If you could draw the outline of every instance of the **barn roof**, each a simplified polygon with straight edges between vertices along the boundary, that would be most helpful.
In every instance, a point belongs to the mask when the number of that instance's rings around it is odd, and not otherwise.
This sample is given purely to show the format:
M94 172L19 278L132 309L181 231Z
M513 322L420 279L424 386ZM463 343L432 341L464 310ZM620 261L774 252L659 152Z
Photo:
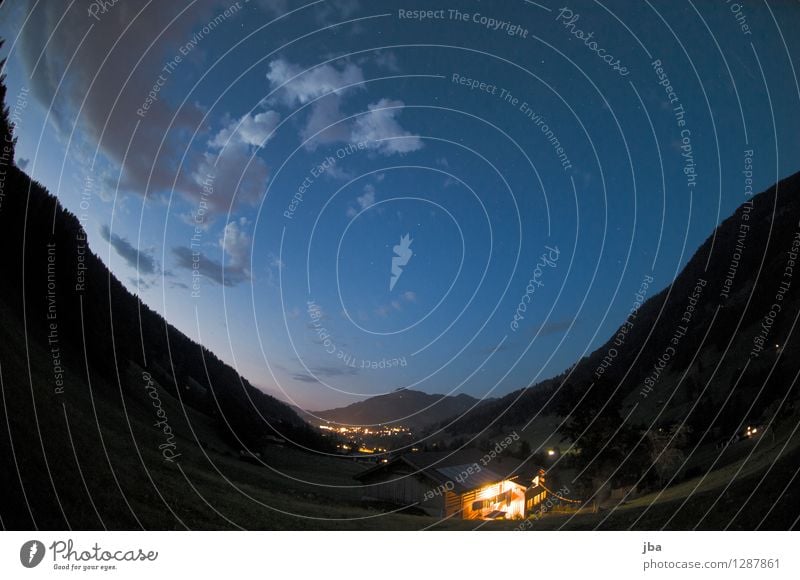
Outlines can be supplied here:
M499 458L494 458L492 467L499 466L500 473L484 466L484 453L473 449L467 449L454 452L417 452L404 454L385 464L380 464L356 475L355 479L362 480L383 473L390 473L399 467L406 466L410 467L423 476L440 485L452 485L452 490L461 493L515 477L514 472L518 462L504 462ZM523 479L519 483L524 486L527 482Z
M482 468L479 464L473 463L461 465L436 468L436 472L444 476L446 481L452 481L455 490L461 492L475 489L494 484L501 481L506 478L486 468Z

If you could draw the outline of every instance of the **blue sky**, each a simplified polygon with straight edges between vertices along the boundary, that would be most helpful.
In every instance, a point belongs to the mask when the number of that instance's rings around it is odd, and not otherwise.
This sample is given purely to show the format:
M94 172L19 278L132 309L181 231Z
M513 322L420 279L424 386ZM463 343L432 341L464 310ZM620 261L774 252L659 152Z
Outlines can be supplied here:
M91 245L126 286L185 333L208 346L259 387L308 409L324 409L406 386L430 392L498 396L560 372L602 344L624 319L645 276L655 278L649 294L666 287L716 225L745 200L745 151L751 149L755 192L798 170L798 45L787 24L800 16L797 3L749 4L690 2L599 3L461 2L457 13L429 2L297 2L270 0L230 3L205 0L178 6L144 2L119 2L101 12L90 2L76 1L68 8L11 0L0 8L10 106L16 106L17 162L84 220ZM406 234L408 255L391 287L394 251ZM411 11L434 10L424 21Z

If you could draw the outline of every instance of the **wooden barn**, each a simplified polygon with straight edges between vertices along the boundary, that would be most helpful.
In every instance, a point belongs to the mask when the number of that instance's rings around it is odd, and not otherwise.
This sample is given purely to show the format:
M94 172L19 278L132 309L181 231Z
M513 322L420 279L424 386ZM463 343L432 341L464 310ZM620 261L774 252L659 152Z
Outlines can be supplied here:
M432 516L446 518L453 517L465 519L515 519L525 517L526 513L546 497L546 491L539 485L540 479L514 474L514 467L520 462L497 457L487 462L481 453L473 450L466 450L458 452L427 452L407 453L386 463L380 464L355 476L363 485L363 499L401 506L413 506Z

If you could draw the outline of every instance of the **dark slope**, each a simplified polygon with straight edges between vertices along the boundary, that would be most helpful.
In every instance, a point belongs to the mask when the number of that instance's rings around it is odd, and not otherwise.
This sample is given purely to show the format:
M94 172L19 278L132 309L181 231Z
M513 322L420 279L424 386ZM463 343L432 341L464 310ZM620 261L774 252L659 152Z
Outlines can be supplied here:
M40 185L13 166L8 171L5 197L0 215L0 238L8 274L0 283L0 297L25 325L28 340L44 346L55 335L67 372L84 373L86 359L92 371L113 382L133 363L145 370L186 404L208 415L224 414L232 423L232 434L251 444L268 425L288 436L287 428L302 427L303 423L289 406L255 388L207 349L188 338L127 291L85 244L85 235L77 219ZM82 257L85 264L85 283L80 282L79 265Z
M498 431L525 423L539 412L567 414L593 384L590 399L609 400L619 409L640 402L639 420L648 422L663 410L654 408L655 400L669 405L661 417L676 420L689 401L696 401L704 385L711 380L690 423L704 429L703 421L727 395L739 373L749 359L744 378L714 428L734 428L750 416L756 417L786 394L800 365L797 331L788 339L800 302L800 270L796 266L793 279L784 275L793 241L800 230L800 172L752 198L752 207L744 203L704 242L671 285L642 304L620 345L617 332L601 347L560 376L510 394L469 413L447 430L452 433L472 433L485 429ZM752 358L750 354L764 318L769 312L783 280L791 283L781 302L782 310L772 322L767 337L770 348ZM680 326L685 326L688 332L679 338L677 346L646 397L640 394ZM705 281L689 323L681 322L699 280ZM617 353L598 377L597 371L612 347ZM784 407L791 410L791 401L797 398L794 390ZM688 368L687 378L678 386L678 379ZM769 369L777 362L769 381L765 381ZM727 354L716 369L721 353L728 348ZM780 344L780 359L775 344Z
M414 430L427 427L448 418L462 413L474 406L482 404L479 400L462 393L456 396L434 395L409 389L400 389L389 393L373 397L344 407L314 413L317 417L341 424L356 425L373 425L394 423L408 427Z
M152 498L156 510L159 496L141 457L142 445L162 460L161 468L177 469L175 463L164 460L158 446L172 441L156 413L155 400L172 409L168 425L183 444L201 448L212 434L235 452L244 447L256 450L277 436L305 446L323 447L328 444L285 404L259 391L204 347L189 339L128 292L86 245L84 232L78 220L41 186L13 165L14 145L6 111L2 114L0 204L0 246L4 260L0 283L0 370L2 393L0 412L9 429L0 438L0 489L4 490L0 513L3 527L32 528L99 527L101 521L88 498L98 498L99 510L116 527L139 527L115 478L120 469L132 479L121 486ZM198 438L194 422L203 424ZM102 440L106 428L112 440Z

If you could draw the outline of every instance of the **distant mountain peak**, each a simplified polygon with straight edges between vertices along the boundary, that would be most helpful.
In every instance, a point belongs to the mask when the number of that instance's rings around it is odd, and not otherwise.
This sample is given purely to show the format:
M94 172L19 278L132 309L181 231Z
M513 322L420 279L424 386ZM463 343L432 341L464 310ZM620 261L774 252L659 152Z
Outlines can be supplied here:
M321 419L341 424L367 426L383 424L396 424L419 430L438 423L447 418L459 415L485 402L464 393L456 395L430 394L417 390L401 387L390 392L379 395L342 407L319 412L314 414Z

